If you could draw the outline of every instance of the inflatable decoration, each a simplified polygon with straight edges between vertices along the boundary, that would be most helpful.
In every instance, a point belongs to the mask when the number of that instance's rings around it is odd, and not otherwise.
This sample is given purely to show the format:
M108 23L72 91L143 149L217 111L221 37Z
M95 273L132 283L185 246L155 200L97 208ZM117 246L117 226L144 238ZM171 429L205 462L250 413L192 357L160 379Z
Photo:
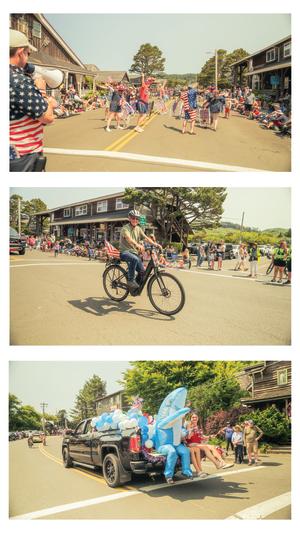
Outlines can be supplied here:
M164 472L166 479L172 479L173 477L176 463L179 455L182 465L182 473L187 477L192 478L192 472L190 468L190 451L185 445L181 443L182 433L182 423L183 417L191 410L185 406L187 393L187 389L182 387L175 390L168 395L164 400L161 405L157 416L154 437L155 446L158 452L166 456L166 463Z

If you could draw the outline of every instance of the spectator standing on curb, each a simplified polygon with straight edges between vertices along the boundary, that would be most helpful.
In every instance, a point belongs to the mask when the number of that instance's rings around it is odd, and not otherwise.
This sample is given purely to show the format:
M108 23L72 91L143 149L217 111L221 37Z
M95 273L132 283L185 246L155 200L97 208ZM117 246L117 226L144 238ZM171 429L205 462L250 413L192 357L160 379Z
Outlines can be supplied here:
M244 450L243 452L244 447L243 442L244 444L244 438L242 429L240 425L237 425L233 427L232 441L233 447L234 445L235 457L235 463L237 463L242 464L244 460Z
M258 464L259 460L258 459L258 442L263 435L262 431L258 426L254 425L253 420L248 420L248 424L244 427L244 443L247 449L248 461L249 466L251 466L253 462L253 455L255 464Z
M273 277L271 281L273 283L277 282L278 283L282 283L284 268L286 266L286 262L288 255L288 249L286 241L281 241L279 245L280 246L275 247L272 254L274 266L274 273ZM277 274L279 276L277 281Z
M54 119L53 109L57 106L55 99L46 96L46 83L42 78L38 78L34 82L31 76L26 74L25 68L27 64L31 51L37 51L37 49L30 44L26 35L16 30L10 29L10 36L10 147L10 171L15 172L26 172L43 170L45 160L41 159L43 148L43 135L44 125L52 123Z
M257 245L257 243L251 243L248 249L248 257L250 265L250 273L247 277L257 277L257 269L259 257L259 251Z
M232 436L234 431L232 426L229 421L228 423L227 421L227 425L219 431L217 435L220 433L223 433L225 439L226 445L226 455L228 455L229 447L230 447L233 452L234 450L234 448L232 442Z

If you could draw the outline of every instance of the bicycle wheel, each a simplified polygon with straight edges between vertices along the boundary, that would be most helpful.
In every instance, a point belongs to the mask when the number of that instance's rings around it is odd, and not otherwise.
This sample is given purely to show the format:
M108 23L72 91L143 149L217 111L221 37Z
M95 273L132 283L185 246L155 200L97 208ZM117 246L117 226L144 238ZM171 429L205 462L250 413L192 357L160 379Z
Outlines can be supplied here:
M109 298L115 301L121 301L125 300L129 293L129 290L127 286L127 275L126 270L119 265L111 265L106 268L103 274L103 286L105 291Z
M268 275L272 272L274 267L274 263L272 262L271 262L268 267L266 271L266 275Z
M147 288L149 300L155 309L160 313L169 316L174 315L182 309L185 303L185 292L183 287L179 280L171 274L163 272L161 272L156 275L153 275L150 279Z

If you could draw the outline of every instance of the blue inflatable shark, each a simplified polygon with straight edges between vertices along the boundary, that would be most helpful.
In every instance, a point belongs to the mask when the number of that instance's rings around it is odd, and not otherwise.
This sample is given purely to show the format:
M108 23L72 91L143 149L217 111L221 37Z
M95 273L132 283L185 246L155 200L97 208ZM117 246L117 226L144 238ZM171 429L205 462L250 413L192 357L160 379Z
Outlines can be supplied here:
M173 391L165 398L160 407L156 420L156 425L154 437L155 446L158 452L166 456L166 464L164 474L168 483L172 483L176 463L179 455L182 465L182 473L185 477L192 478L192 472L190 468L190 450L185 445L181 443L182 435L182 418L191 410L185 406L187 390L184 386Z

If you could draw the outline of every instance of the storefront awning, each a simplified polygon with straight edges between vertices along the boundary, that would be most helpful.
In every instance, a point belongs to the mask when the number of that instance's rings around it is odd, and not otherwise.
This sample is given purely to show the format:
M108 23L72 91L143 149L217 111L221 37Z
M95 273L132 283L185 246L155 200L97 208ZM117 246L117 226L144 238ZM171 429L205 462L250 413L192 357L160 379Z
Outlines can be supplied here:
M245 74L248 76L251 76L257 74L278 70L280 70L291 67L291 63L284 63L282 64L278 64L260 69L254 70Z
M121 222L128 221L127 217L114 218L112 217L110 218L97 218L80 220L76 219L69 219L62 221L55 221L55 220L50 222L50 226L57 226L68 225L72 224L75 225L79 225L95 223Z

